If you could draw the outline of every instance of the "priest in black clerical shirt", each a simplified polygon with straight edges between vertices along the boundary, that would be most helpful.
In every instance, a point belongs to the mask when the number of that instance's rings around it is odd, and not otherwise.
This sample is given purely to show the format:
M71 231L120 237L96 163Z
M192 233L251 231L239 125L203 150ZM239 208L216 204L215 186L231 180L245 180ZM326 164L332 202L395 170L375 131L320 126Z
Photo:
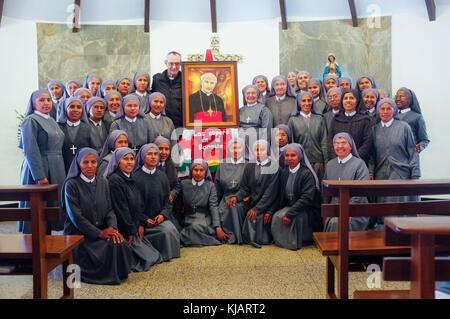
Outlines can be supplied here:
M200 120L203 122L227 122L227 117L225 111L223 100L217 95L213 93L213 91L217 83L217 77L211 73L205 73L200 77L201 83L201 89L189 96L189 114L188 123L194 123L195 120Z

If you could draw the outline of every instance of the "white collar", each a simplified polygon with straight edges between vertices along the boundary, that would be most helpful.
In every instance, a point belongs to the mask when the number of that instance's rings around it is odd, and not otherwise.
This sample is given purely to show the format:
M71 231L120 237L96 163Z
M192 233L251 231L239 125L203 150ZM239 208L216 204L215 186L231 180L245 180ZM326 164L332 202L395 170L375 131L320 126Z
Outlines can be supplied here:
M345 116L350 117L355 115L356 114L356 110L350 113L344 112Z
M152 175L156 172L156 167L152 170L149 169L144 166L142 166L142 170L146 173Z
M96 126L100 126L101 128L102 123L101 119L98 123L96 122L90 118L88 119Z
M266 159L261 162L257 161L256 160L256 164L262 166L266 165L269 161L269 160L268 156Z
M176 78L174 77L167 77L171 80L174 80Z
M57 104L58 103L61 101L62 97L58 100L53 98L52 96L52 101Z
M205 181L205 179L203 179L199 182L196 182L192 177L192 183L195 187L196 185L198 186L202 186Z
M381 121L382 127L390 127L392 124L394 120L394 119L393 117L390 121L385 123L386 122Z
M315 98L314 99L315 102L319 100L320 98L320 96L319 96Z
M289 168L290 173L296 173L299 169L301 165L300 163L300 161L294 169L291 169Z
M213 93L211 92L212 93L207 93L203 91L203 89L200 90L206 95L209 96Z
M335 114L339 113L339 109L335 110L332 108L333 115L334 114Z
M373 107L367 111L369 112L370 113L376 112L375 111L375 107Z
M129 122L133 123L136 122L137 118L137 115L133 120L128 117L125 115L125 119Z
M112 112L108 110L110 114L114 119L117 114Z
M121 171L126 177L130 178L131 174L128 174L122 171Z
M145 97L147 94L147 92L141 93L136 90L135 92L138 96Z
M241 157L236 161L233 160L235 159L231 157L230 160L231 163L236 165L244 162L244 158L242 157Z
M163 166L164 167L165 166L165 162L159 162L159 166Z
M256 105L257 104L259 103L257 102L256 102L252 104L247 104L248 107L251 107Z
M338 163L343 164L344 164L350 160L353 156L351 152L348 156L343 159L342 160L338 158Z
M308 114L306 114L302 112L300 112L300 115L304 117L305 118L311 118L311 112Z
M78 121L74 123L68 120L66 122L68 126L72 127L76 127L77 126L81 123L81 120L78 120Z
M86 182L87 183L93 183L95 180L95 174L94 177L91 179L87 178L83 173L80 173L80 178Z
M34 109L34 113L46 119L49 119L50 117L50 115L49 114L45 114L39 111L35 110Z
M399 113L401 114L406 113L412 110L410 109L412 108L407 107L409 108L402 109L400 110L399 108Z
M279 97L275 95L277 101L282 101L286 98L286 94L282 95L284 96Z
M147 113L151 115L149 116L154 119L159 119L161 116L161 114L157 115L157 116L152 113L152 112Z

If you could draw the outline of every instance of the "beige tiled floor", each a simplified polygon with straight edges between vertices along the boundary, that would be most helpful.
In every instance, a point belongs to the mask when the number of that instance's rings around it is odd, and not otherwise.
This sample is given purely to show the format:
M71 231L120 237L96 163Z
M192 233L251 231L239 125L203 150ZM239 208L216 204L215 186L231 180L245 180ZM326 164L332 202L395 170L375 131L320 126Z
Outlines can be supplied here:
M260 250L246 245L240 246L223 245L218 247L182 248L180 258L154 266L146 273L131 273L128 279L117 286L102 286L81 283L81 288L75 290L75 297L88 299L123 298L175 298L179 299L192 298L243 298L256 299L260 298L291 299L316 299L325 298L325 259L315 247L305 247L298 251L292 251L273 246L263 246ZM0 298L32 298L32 276L0 276ZM355 289L368 289L366 283L369 273L350 273L349 292L351 298ZM49 298L58 298L62 291L62 279L52 273L49 277ZM408 289L410 283L386 282L381 281L381 289ZM15 232L12 224L0 223L0 232Z

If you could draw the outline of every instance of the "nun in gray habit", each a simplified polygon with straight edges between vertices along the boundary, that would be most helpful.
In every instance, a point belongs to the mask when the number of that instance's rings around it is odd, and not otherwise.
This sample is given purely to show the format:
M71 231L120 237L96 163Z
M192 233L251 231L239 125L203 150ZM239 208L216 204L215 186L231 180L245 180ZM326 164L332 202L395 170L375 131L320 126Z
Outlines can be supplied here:
M292 143L287 146L286 151L291 150L297 154L299 161L296 166L291 168L288 164L283 170L280 175L280 186L279 195L275 204L271 209L274 212L271 224L271 230L275 244L281 247L293 250L297 250L302 248L303 244L308 244L312 242L312 233L315 231L321 231L322 227L320 212L320 188L319 181L310 164L302 146L296 143Z
M102 95L101 91L102 79L99 75L93 73L86 75L85 81L83 85L84 88L88 88L91 92L93 96L97 96L101 97ZM91 88L90 85L91 81L95 78L99 79L100 83L100 84L95 94L93 93Z
M109 186L113 208L117 215L119 231L122 233L132 251L131 264L131 270L138 272L146 271L155 264L161 263L163 260L159 252L144 235L144 230L148 219L145 214L144 202L139 191L133 172L129 173L123 172L119 166L120 160L126 155L131 153L135 159L135 153L130 148L122 147L115 150L106 170L103 176L109 180Z
M247 210L245 204L242 202L232 204L230 201L231 198L236 196L239 190L244 170L247 164L245 160L245 143L243 139L239 138L230 140L227 144L227 157L226 162L221 163L216 172L215 179L215 183L219 204L218 208L221 222L224 232L230 236L230 239L226 243L233 244L241 244L243 243L241 230ZM240 145L242 148L242 153L234 152L233 147L235 143Z
M181 180L181 196L183 200L185 218L183 227L180 233L182 242L184 246L205 246L220 245L223 243L218 239L218 234L223 231L221 227L218 209L218 203L216 190L206 161L201 159L195 159L191 166L190 179ZM205 175L202 180L196 181L193 176L193 169L197 166L202 166L205 170Z
M369 171L364 161L360 157L357 151L356 145L350 134L343 132L336 134L333 138L333 146L338 138L345 139L351 147L350 153L344 158L336 157L328 162L324 178L324 180L369 180ZM352 217L349 226L349 231L363 231L367 229L370 218L363 216L358 217ZM324 232L337 232L338 226L338 217L328 217L325 221ZM350 203L367 203L368 201L366 197L350 197ZM338 197L334 197L332 198L325 198L323 203L338 203Z
M263 104L260 103L259 100L261 94L258 87L255 85L247 85L242 90L244 105L239 111L240 115L240 129L239 136L245 135L247 131L252 132L253 131L248 129L253 127L257 135L252 138L259 139L265 139L269 141L270 136L270 132L273 126L272 114L268 108ZM251 104L246 98L246 92L251 89L255 90L257 96L257 100Z
M20 139L19 148L23 150L24 160L21 167L20 176L21 185L30 185L42 183L55 184L61 189L65 179L66 175L62 153L62 148L64 141L64 134L55 121L49 114L45 114L35 110L36 100L42 95L47 98L51 98L50 93L45 89L33 91L30 98L23 122L20 127L21 134ZM47 231L49 234L51 230L62 231L64 222L66 216L62 213L62 217L60 221L47 222ZM31 233L31 222L27 221L20 221L18 224L18 232ZM30 202L19 201L19 208L23 208L30 207ZM47 203L47 206L59 206L58 202Z
M118 91L114 90L109 92L105 95L104 99L106 103L106 107L105 114L103 120L105 123L109 133L110 129L110 127L117 115L117 113L112 112L108 107L108 105L110 97L115 95L119 97L120 101L120 106L123 102L123 98L122 96Z
M298 109L289 120L288 125L293 135L293 141L302 145L305 150L307 155L316 174L320 180L322 180L325 164L328 160L328 141L327 128L325 119L322 115L313 113L315 104L313 96L310 92L303 92L298 94L297 101ZM301 108L301 101L304 96L309 96L312 100L312 106L307 114Z
M180 258L180 235L177 229L171 221L172 209L172 204L169 199L170 191L169 182L165 173L157 169L157 165L159 161L159 147L155 144L151 143L143 146L140 150L136 158L137 163L134 175L137 187L141 194L144 201L144 214L147 219L144 229L144 236L160 253L164 261L168 261L173 258ZM156 150L158 154L158 159L153 168L146 162L146 153L152 149Z
M261 248L261 245L272 244L272 237L270 229L270 217L271 213L269 210L276 200L279 186L279 167L277 161L273 161L270 155L270 144L265 140L259 140L254 143L252 149L255 160L246 165L241 182L240 188L236 196L237 203L243 202L246 206L246 217L243 224L242 233L244 243L253 245L256 248ZM258 160L256 148L258 145L263 146L266 151Z
M271 147L272 157L274 157L277 153L278 155L278 163L281 168L284 168L285 166L284 152L288 144L292 143L293 141L293 137L292 130L288 127L290 126L283 124L281 124L277 126L272 130L272 149ZM274 135L279 133L279 130L282 130L287 136L287 140L285 144L281 146L280 141L277 142ZM278 150L275 149L278 148Z
M154 136L153 132L149 123L145 117L144 109L141 106L140 101L137 96L133 95L128 95L123 98L123 102L120 109L117 113L116 117L110 128L110 132L118 129L127 132L128 136L129 147L133 149L136 153L142 145L147 144L153 142ZM127 103L132 100L138 102L139 106L139 113L134 119L130 119L125 113L124 108Z
M292 112L296 107L296 97L295 93L293 94L289 88L290 86L287 78L281 75L273 77L271 84L271 90L269 95L266 99L265 103L271 112L273 119L273 125L276 126L280 124L287 124ZM286 86L286 90L284 94L280 96L277 96L275 91L274 84L278 81L283 81Z
M99 164L97 169L98 175L103 175L115 149L115 145L116 141L119 137L119 136L124 135L127 139L128 141L128 136L126 132L121 130L113 130L108 136L103 146L100 156ZM126 145L120 146L123 147L128 147L128 142Z
M383 99L377 103L377 118L379 122L373 127L374 165L369 165L369 172L373 175L375 180L410 179L418 179L421 175L419 158L419 154L415 149L415 140L411 128L406 122L399 120L397 105L392 99ZM394 202L417 201L417 196L399 196L395 197L377 197L377 202ZM393 109L393 117L386 122L381 120L379 112L380 107L387 102ZM384 219L381 217L377 219L379 224Z
M147 72L139 71L135 73L132 83L131 89L131 93L130 94L134 95L139 98L140 103L141 107L143 110L144 114L146 114L150 111L149 102L149 95L151 91L150 80L150 76ZM139 92L136 87L136 83L137 81L141 76L145 76L147 79L148 83L146 88L144 92Z
M149 112L147 112L146 117L150 125L155 137L160 136L170 139L172 133L175 129L173 122L170 118L166 116L165 108L166 102L166 98L163 93L156 92L149 95L148 98ZM164 107L161 113L156 115L153 113L151 105L152 105L153 101L156 97L161 97L164 102Z
M68 217L65 222L64 229L64 235L84 235L85 239L81 245L74 249L74 263L79 265L81 269L81 280L86 283L97 284L120 284L121 279L127 278L130 271L131 251L123 237L118 231L116 216L112 206L108 183L102 176L97 175L90 179L83 174L80 164L87 155L94 155L98 161L98 154L93 148L82 148L74 159L69 170L64 186L61 191L61 206L67 211Z
M91 127L92 131L96 134L98 143L98 151L100 152L103 145L108 135L109 130L106 123L105 123L103 118L98 122L94 121L92 118L93 116L92 107L95 103L100 102L102 103L104 108L105 108L105 113L107 112L106 107L106 103L104 99L96 96L89 99L86 104L86 113L88 114L89 120L89 124Z
M252 83L254 85L256 85L256 81L257 83L258 79L262 79L265 81L266 87L264 93L263 93L260 91L259 90L260 94L258 99L258 103L265 104L265 101L266 99L269 95L270 91L269 82L267 77L263 75L258 75L253 78Z
M430 141L427 134L426 126L416 94L411 90L405 87L401 87L398 91L403 91L406 95L409 102L409 106L399 110L399 119L408 123L412 130L415 139L416 145L416 149L419 149L419 152L423 151L428 145Z
M65 136L62 152L64 160L64 165L67 173L77 152L84 147L88 147L99 150L101 147L100 142L96 134L89 124L89 121L81 99L75 97L71 97L65 100L64 107L57 122L59 125ZM76 123L71 122L68 117L68 109L73 102L77 102L81 105L82 111L81 117Z
M52 98L52 109L50 113L50 116L54 118L56 121L59 117L59 113L64 104L64 100L66 95L67 95L65 87L63 83L59 81L55 80L52 80L47 83L47 89L50 93ZM62 95L59 99L55 99L55 98L51 93L51 86L56 84L60 87L62 91Z

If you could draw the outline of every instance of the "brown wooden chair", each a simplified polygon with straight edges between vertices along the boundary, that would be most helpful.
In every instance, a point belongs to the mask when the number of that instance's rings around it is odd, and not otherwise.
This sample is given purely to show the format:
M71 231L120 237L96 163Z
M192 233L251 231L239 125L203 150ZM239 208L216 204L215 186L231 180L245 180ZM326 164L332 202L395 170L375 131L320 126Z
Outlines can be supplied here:
M401 256L410 254L410 247L402 245L386 245L384 241L384 230L378 231L349 232L349 217L366 216L387 216L435 213L450 213L450 200L443 200L412 202L372 203L350 204L349 199L354 196L398 196L450 194L450 180L386 180L364 181L350 181L324 180L322 194L326 196L336 196L340 201L336 204L322 204L322 217L339 217L337 232L323 233L325 232L314 233L314 239L322 254L327 257L327 297L348 299L348 281L349 265L349 259L357 257L371 257L378 256L381 261L381 256ZM335 292L335 268L337 272L338 293Z
M63 265L63 298L74 298L73 288L69 287L67 282L70 275L66 270L69 265L73 263L72 250L84 241L84 236L46 235L46 221L60 220L60 209L56 207L48 208L44 206L44 201L52 201L59 200L58 185L27 185L25 186L0 186L0 201L30 201L30 208L0 208L0 221L31 221L32 234L0 234L0 260L2 264L10 262L13 267L8 273L2 273L2 275L14 275L33 274L33 298L38 299L46 299L48 295L48 273L59 265Z

